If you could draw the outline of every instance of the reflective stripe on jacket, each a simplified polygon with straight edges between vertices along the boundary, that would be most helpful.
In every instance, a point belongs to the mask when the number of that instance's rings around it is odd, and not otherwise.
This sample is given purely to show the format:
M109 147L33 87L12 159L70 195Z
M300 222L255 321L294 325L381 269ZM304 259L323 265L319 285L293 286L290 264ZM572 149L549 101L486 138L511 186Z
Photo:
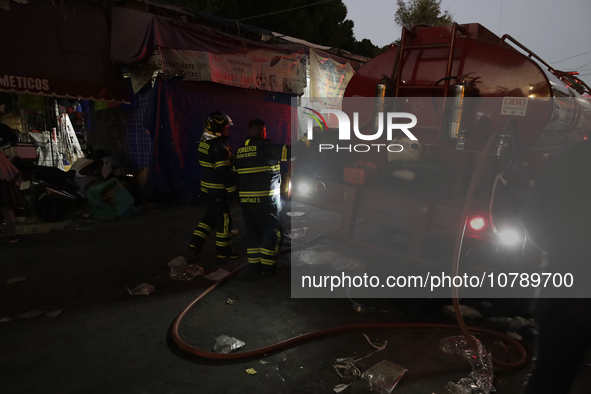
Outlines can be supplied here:
M225 143L219 137L214 139L204 140L200 141L198 148L198 156L201 169L201 191L207 195L216 196L226 195L228 193L235 192L238 188L233 167L231 163L231 152Z
M245 141L244 145L237 150L235 162L236 171L239 176L239 182L240 190L239 194L241 203L274 203L277 199L280 193L280 185L281 179L279 162L289 160L291 155L291 151L290 146L282 144L276 144L264 139L258 138L250 138Z

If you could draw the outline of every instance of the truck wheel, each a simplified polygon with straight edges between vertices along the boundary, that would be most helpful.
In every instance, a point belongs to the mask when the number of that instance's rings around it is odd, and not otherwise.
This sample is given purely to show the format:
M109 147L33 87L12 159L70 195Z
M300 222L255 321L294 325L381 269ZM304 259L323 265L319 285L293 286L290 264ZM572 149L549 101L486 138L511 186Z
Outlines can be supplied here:
M32 197L30 201L31 203L31 210L36 217L42 221L47 222L56 222L62 219L67 212L67 206L64 202L50 196L44 190L38 190Z

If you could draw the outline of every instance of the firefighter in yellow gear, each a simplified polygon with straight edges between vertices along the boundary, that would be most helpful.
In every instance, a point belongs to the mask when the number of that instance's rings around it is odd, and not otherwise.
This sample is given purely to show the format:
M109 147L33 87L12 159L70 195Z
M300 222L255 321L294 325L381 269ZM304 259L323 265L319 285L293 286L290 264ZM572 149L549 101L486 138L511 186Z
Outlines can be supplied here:
M231 241L231 228L232 224L231 203L237 194L238 187L234 170L231 163L232 155L226 140L229 133L229 128L232 124L231 118L223 112L216 111L209 114L206 121L205 129L198 147L198 154L201 171L201 189L205 210L205 215L193 233L189 247L192 253L200 257L206 240L215 231L217 258L239 258L240 254L232 250Z
M282 231L279 217L281 209L280 190L281 177L280 172L280 162L289 160L291 155L291 146L273 143L266 139L266 129L264 121L257 119L249 121L248 136L243 146L236 151L235 165L239 180L239 197L247 233L247 255L249 263L258 268L262 274L272 274L278 271L277 261L280 250Z

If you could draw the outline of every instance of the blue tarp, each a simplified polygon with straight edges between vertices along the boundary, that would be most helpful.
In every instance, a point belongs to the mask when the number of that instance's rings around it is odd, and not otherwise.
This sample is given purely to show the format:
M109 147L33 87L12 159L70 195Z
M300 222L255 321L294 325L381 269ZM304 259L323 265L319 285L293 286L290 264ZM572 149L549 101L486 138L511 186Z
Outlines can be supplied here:
M291 134L291 94L257 91L227 86L210 82L184 82L178 79L164 80L158 79L146 110L144 124L152 139L152 150L147 182L144 188L144 195L147 200L158 202L189 201L197 199L200 192L200 171L197 154L197 145L202 135L205 119L208 113L218 110L225 112L232 118L234 126L231 127L229 143L234 153L246 138L248 121L255 118L263 119L266 124L268 137L275 142L290 144Z

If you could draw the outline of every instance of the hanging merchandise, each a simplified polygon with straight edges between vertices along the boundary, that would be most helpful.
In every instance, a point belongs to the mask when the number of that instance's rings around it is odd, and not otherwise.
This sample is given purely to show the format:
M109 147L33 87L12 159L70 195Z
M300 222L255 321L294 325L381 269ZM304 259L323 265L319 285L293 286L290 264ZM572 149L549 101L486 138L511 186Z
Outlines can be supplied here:
M55 127L51 132L47 131L41 132L29 132L28 134L30 139L34 144L37 150L38 157L37 165L42 166L55 167L64 170L63 159L63 154L59 153L58 143L51 137L55 135Z
M60 152L63 152L64 165L71 166L75 161L84 156L77 137L69 117L66 113L63 113L58 116L58 129Z

